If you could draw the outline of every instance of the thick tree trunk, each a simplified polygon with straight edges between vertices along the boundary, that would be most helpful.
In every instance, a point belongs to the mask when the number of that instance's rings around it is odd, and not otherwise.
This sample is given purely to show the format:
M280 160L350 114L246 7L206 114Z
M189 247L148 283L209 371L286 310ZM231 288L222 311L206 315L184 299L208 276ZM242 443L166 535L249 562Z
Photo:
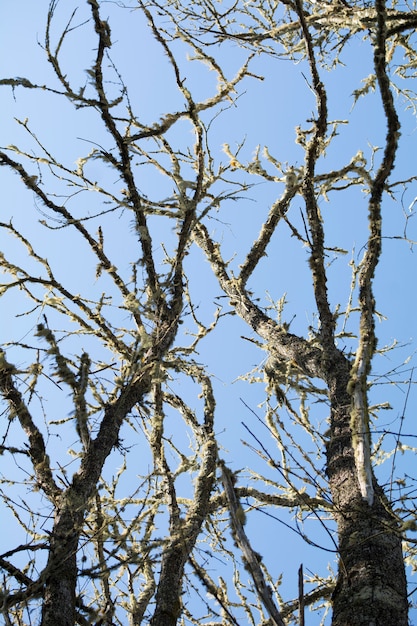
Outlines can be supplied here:
M400 532L390 504L374 478L375 497L372 507L361 497L355 467L350 426L351 399L347 391L349 376L348 364L341 355L338 365L332 368L329 385L332 410L331 419L331 436L327 450L327 461L328 473L338 529L339 556L340 560L337 585L333 595L333 613L332 626L407 626L408 607L406 581Z
M154 614L150 622L151 626L176 626L181 610L181 602L182 582L186 557L186 550L180 545L174 545L169 551L169 553L164 555L162 565L158 589L156 596L156 606Z
M56 513L54 526L50 539L50 548L48 561L45 571L45 587L41 626L75 626L75 593L77 578L77 564L76 559L82 513L76 512L71 508L66 507Z
M271 358L293 363L311 378L318 377L326 382L331 406L331 419L330 438L327 447L327 470L334 509L334 517L338 528L339 568L337 584L332 598L333 614L332 626L408 626L408 607L405 571L399 526L390 504L374 478L375 499L371 507L362 497L357 478L351 432L351 416L352 400L348 390L351 364L333 344L333 340L326 351L291 333L282 331L277 324L268 318L243 294L234 292L234 284L225 280L219 267L218 276L224 290L235 302L236 312L267 342ZM200 228L197 234L199 243L216 268L216 253L204 229Z

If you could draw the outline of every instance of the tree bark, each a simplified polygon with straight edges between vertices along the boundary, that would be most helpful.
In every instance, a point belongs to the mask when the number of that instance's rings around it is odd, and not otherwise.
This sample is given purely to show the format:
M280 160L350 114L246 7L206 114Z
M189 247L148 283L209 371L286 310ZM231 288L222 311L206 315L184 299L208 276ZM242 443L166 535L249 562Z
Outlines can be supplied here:
M398 523L392 511L392 507L373 476L375 496L372 506L362 498L358 484L353 451L350 424L351 398L347 390L349 379L349 363L339 351L337 360L329 369L328 383L331 406L331 434L327 449L327 469L334 508L334 515L338 528L339 566L337 584L332 598L333 612L332 626L408 626L408 604L405 572L402 549L402 541Z
M199 227L195 235L198 244L205 252L225 293L233 300L236 313L250 325L256 333L266 341L271 356L291 362L298 366L307 376L324 380L327 386L331 409L330 438L327 447L327 471L334 508L334 517L338 528L339 566L337 585L332 597L333 615L332 626L408 626L408 611L407 590L400 529L389 502L373 475L375 498L371 507L362 497L358 482L352 441L351 422L352 399L348 392L351 364L335 346L332 336L326 345L313 345L303 338L281 330L279 326L256 307L244 290L230 280L204 227Z
M45 586L41 626L75 626L75 609L77 574L77 550L80 533L85 514L88 509L103 467L112 449L117 443L120 428L125 417L136 403L140 402L149 389L151 380L145 366L135 382L124 388L119 397L114 403L107 406L96 438L90 442L90 446L82 459L80 468L73 478L72 484L56 500L54 524L50 539L50 546L48 562L43 574Z
M50 539L50 546L48 562L44 573L45 579L45 587L41 626L75 626L75 593L77 578L77 563L76 559L80 528L84 511L74 511L71 507L65 506L62 510L58 509L56 514L54 527Z
M151 626L176 626L181 610L181 595L184 567L188 554L184 547L177 541L177 545L169 548L169 553L164 555L162 565L156 598L156 606L154 614L150 622Z

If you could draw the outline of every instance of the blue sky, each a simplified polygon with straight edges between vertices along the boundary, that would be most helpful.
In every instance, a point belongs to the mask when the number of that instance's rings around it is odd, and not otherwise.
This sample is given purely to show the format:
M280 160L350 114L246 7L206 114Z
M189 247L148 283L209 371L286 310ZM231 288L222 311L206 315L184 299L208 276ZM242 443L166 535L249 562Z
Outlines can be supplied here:
M226 142L232 151L244 140L239 158L243 164L251 160L257 145L266 146L276 159L300 167L303 151L296 145L294 127L312 116L314 103L305 64L258 57L253 60L252 72L264 76L263 81L247 77L240 87L241 97L210 124L209 138L214 159L228 163L222 147ZM251 441L242 421L262 438L266 433L242 400L262 418L263 383L250 385L237 379L261 364L265 354L240 336L254 338L242 321L229 315L201 345L199 359L211 370L218 401L217 426L225 458L234 470L249 466L259 471L266 467L240 440ZM375 377L400 366L416 350L415 293L416 253L401 237L409 207L416 195L416 185L405 191L399 186L393 199L386 198L384 206L384 255L375 282L378 311L387 318L376 327L380 348L397 340L402 347L375 359ZM0 145L34 146L22 126L12 120L29 118L29 125L46 147L69 167L97 144L108 146L101 122L87 110L77 111L63 100L36 90L0 88L2 118ZM183 104L163 54L137 11L129 12L103 2L103 16L111 16L113 46L110 55L125 79L133 106L145 123L157 122L164 113L181 108ZM385 131L378 95L372 93L353 107L352 92L371 71L370 45L357 39L345 48L341 65L324 78L329 88L329 119L350 121L339 126L339 134L317 172L343 167L359 149L369 161L372 157L372 146L383 146ZM74 291L97 297L107 283L94 281L94 266L88 253L65 231L47 231L37 223L44 217L32 194L23 190L18 177L0 170L3 193L2 222L13 217L13 223L34 240L38 250L50 260L58 277ZM315 323L306 251L284 226L276 234L272 246L250 283L262 303L286 296L285 320L292 321L291 330L304 335ZM329 254L329 290L331 305L345 307L349 297L351 271L350 260L358 264L367 236L367 196L355 190L329 194L329 201L320 204L330 245L347 250L342 258ZM0 7L0 36L6 53L0 59L2 77L24 76L39 84L47 83L51 74L41 47L48 3L25 0ZM253 185L242 200L226 202L208 225L235 269L241 263L277 195L282 192L282 187L245 174L248 183ZM325 575L329 553L318 551L300 541L295 533L258 512L248 520L247 532L277 578L283 570L286 577L280 593L287 599L297 596L296 572L301 561L307 570ZM189 257L190 288L202 319L209 324L218 302L228 308L207 264L198 250ZM126 213L116 220L109 216L103 223L106 247L125 277L130 270L126 251L135 239ZM0 341L30 340L37 316L14 317L23 310L22 294L9 294L4 298ZM63 47L63 62L71 78L81 86L94 59L82 29L74 35L78 45ZM416 121L410 110L402 116L401 150L397 162L398 178L405 179L414 174ZM393 410L381 413L381 425L396 431L404 408L406 385L375 386L373 402L390 402ZM189 90L203 98L215 92L215 76L200 64L186 62L185 47L177 46ZM137 169L141 191L158 201L173 193L172 182L145 166ZM118 194L121 186L113 173L97 162L88 165L89 177ZM156 217L153 233L156 256L163 259L163 247L171 242L171 225ZM100 208L99 194L83 193L68 201L69 209L94 213ZM229 45L225 63L230 77L240 66L245 55L237 46ZM412 390L407 408L405 432L415 434L415 394ZM1 232L0 248L19 259L23 250ZM48 416L62 410L61 399L49 386ZM180 149L191 143L186 124L180 132L169 137ZM302 232L302 200L295 198L291 217ZM412 456L404 452L399 462L402 472L412 473ZM409 378L413 360L392 377L402 382ZM122 459L114 454L105 469L111 476L117 470ZM7 550L16 523L9 517L6 542L0 552ZM176 381L191 399L196 390L185 380ZM70 7L63 2L57 15L63 25ZM330 548L328 538L319 528L311 534ZM56 455L65 455L66 441L54 441ZM76 15L79 24L89 15L87 2ZM410 217L408 236L417 240L416 226ZM123 314L114 304L111 314L123 323ZM241 171L230 174L230 185L243 176ZM317 420L325 420L326 410L317 408ZM10 467L1 468L8 459L1 457L0 472L6 474ZM390 464L380 474L389 479ZM320 623L318 618L310 615L308 624ZM82 340L74 340L74 350L81 348ZM243 469L241 480L245 481L249 474ZM270 550L272 537L277 552ZM57 193L63 188L55 179ZM272 441L266 447L274 454ZM358 322L353 314L351 327Z

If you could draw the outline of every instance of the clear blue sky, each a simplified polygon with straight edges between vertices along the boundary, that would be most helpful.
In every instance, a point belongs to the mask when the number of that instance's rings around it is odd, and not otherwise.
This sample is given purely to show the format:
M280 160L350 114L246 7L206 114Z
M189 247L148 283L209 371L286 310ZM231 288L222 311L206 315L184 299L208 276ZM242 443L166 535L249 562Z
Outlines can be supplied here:
M314 112L314 98L308 84L307 68L281 59L254 58L252 71L265 77L264 81L248 78L240 85L241 97L211 124L210 139L214 159L228 163L221 146L227 142L232 150L245 139L240 155L242 162L250 160L258 144L282 162L300 166L304 155L295 142L294 126L305 122ZM254 453L240 443L243 438L253 444L241 422L245 422L262 439L267 439L264 431L242 400L262 417L263 384L248 385L237 378L261 364L264 354L240 336L252 337L251 331L235 317L226 318L202 346L200 357L212 373L218 401L217 427L224 450L223 456L234 470L250 466L260 471L264 469ZM416 186L405 193L399 186L394 200L385 199L384 256L375 283L378 311L387 318L377 327L380 348L396 340L404 346L375 360L375 376L399 366L416 349L415 293L416 255L400 237L403 233L407 211L416 193ZM88 153L94 143L108 145L99 120L88 111L77 111L63 100L36 90L0 88L1 118L0 145L30 146L26 131L12 119L29 119L30 127L51 153L72 167L77 158ZM165 58L137 11L128 14L110 3L103 5L103 17L110 16L113 46L110 55L124 77L134 108L145 123L157 122L162 114L183 106ZM339 135L329 150L322 170L344 166L359 149L371 158L371 146L382 146L385 134L378 95L370 95L353 108L352 92L371 71L370 45L357 39L346 48L341 65L325 78L329 89L329 119L349 121L349 125L340 124ZM3 193L2 222L13 218L13 223L29 236L50 261L60 279L76 293L99 295L103 286L94 282L94 265L70 234L47 231L36 223L43 217L31 193L24 191L18 177L0 170ZM283 228L250 285L262 302L288 295L285 316L293 331L305 335L309 326L315 324L306 250ZM41 48L48 1L4 3L0 9L1 77L25 76L37 84L48 83L51 73ZM320 203L330 245L345 249L348 254L336 260L329 254L329 287L331 304L345 306L349 296L351 267L348 260L359 262L367 236L366 196L353 192L329 195L329 202ZM249 520L247 530L255 548L264 555L274 577L286 575L280 592L286 600L297 596L297 567L303 561L305 570L325 574L329 554L312 549L281 524L256 512ZM249 183L258 183L249 190L246 199L227 203L209 224L221 244L225 258L233 258L234 268L241 262L278 192L273 185L247 177ZM196 251L189 259L190 286L203 321L210 322L220 292L201 253ZM30 339L37 316L14 317L22 305L21 295L5 297L1 315L0 341ZM134 236L128 226L128 215L118 220L107 219L103 226L107 249L112 250L116 264L127 277L132 256L125 253ZM76 33L77 46L64 46L63 57L69 76L81 84L94 58L87 38ZM372 395L373 402L391 402L393 409L381 414L381 426L397 431L406 395L404 385L377 386ZM415 118L410 111L402 115L401 151L396 165L404 180L415 172ZM188 89L203 99L216 91L214 78L201 63L187 64L184 49L180 52ZM172 183L144 166L142 191L157 201L173 194ZM119 191L115 175L98 162L90 167L89 174L100 185ZM77 195L68 205L80 212L97 210L99 198L90 193ZM245 54L235 46L229 46L225 63L230 77L239 67ZM154 229L154 244L169 243L171 226L157 220ZM407 408L405 432L417 434L414 417L416 402L412 391ZM7 551L15 525L13 518L8 518L2 540L0 552ZM2 231L0 245L4 252L21 257L16 241L9 241ZM400 472L413 473L412 457L406 453L398 460ZM180 147L191 144L187 129L170 138ZM293 221L302 229L301 197L292 208ZM327 536L319 529L312 528L311 537L331 549ZM47 408L48 416L61 409L59 397L51 396ZM110 475L115 472L122 459L114 454L105 469ZM80 23L89 15L87 2L77 13L76 23ZM411 361L394 380L405 381L410 375ZM74 2L60 6L62 26ZM408 236L417 240L417 228L410 218ZM64 455L64 442L55 441L57 455ZM0 457L0 473L8 474L3 464L11 459ZM389 462L380 472L388 480L391 466ZM324 419L327 411L317 408L317 419ZM309 625L320 623L318 617L308 616ZM268 442L268 449L275 454L272 442ZM283 513L277 515L288 522Z

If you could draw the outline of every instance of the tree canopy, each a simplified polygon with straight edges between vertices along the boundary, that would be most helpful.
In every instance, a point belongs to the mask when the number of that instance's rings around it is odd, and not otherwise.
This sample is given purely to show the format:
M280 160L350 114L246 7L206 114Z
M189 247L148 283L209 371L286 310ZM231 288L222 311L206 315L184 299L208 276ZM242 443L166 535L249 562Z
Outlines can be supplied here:
M26 16L11 8L7 28L8 57L0 79L3 123L0 158L4 205L1 218L2 316L0 391L2 398L0 494L6 532L0 551L2 618L5 624L73 625L304 624L305 610L316 611L309 619L333 625L407 625L413 606L416 524L413 471L415 430L410 408L413 391L413 219L416 194L414 155L417 9L413 3L297 0L122 2L52 0L25 4Z

